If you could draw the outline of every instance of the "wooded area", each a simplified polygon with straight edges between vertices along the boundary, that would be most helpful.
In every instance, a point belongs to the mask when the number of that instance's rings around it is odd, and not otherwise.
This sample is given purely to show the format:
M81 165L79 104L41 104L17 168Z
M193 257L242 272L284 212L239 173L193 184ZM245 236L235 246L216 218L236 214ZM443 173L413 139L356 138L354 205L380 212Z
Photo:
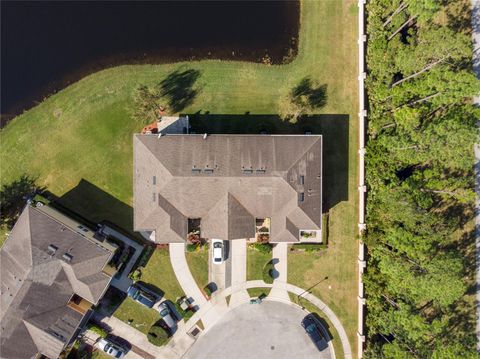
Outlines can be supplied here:
M407 0L370 0L367 5L367 53L368 139L366 165L368 190L366 243L368 250L368 266L364 278L367 296L367 358L476 358L475 310L472 298L475 292L474 213L474 160L473 145L478 135L476 123L480 113L472 104L472 96L480 93L479 84L472 71L472 48L469 1Z

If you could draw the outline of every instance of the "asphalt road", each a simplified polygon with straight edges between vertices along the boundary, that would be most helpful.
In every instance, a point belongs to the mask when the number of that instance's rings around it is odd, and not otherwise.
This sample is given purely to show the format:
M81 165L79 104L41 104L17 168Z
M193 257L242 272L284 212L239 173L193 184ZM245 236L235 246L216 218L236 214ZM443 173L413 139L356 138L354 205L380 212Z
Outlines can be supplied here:
M282 303L265 301L261 304L243 304L228 313L212 328L195 343L185 357L191 359L222 359L226 358L233 359L283 358L308 359L312 358L327 359L331 358L330 346L323 345L324 349L320 351L310 339L300 324L306 313L297 307Z

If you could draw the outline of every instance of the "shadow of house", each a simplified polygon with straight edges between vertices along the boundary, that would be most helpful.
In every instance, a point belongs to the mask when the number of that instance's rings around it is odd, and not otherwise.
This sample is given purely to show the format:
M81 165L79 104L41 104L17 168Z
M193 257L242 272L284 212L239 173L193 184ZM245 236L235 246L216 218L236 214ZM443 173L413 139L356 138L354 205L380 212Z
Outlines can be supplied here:
M198 113L188 114L192 131L199 133L222 134L257 134L261 133L274 134L303 134L307 132L323 135L323 202L322 207L324 213L340 202L348 200L349 130L349 114L327 114L303 116L294 124L284 121L277 115L255 115L248 112L242 115Z
M139 234L134 232L133 227L133 208L83 178L76 186L61 196L54 199L51 205L90 226L95 229L97 223L107 222L111 223L115 227L126 233L129 236L143 244L144 242Z

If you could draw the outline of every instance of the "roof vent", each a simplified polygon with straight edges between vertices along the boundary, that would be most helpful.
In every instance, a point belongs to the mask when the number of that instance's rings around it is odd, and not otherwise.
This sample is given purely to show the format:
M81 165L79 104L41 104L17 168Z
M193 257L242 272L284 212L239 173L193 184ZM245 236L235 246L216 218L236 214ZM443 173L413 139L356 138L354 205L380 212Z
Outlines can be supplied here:
M64 253L62 257L66 262L71 262L73 258L73 256L69 253Z
M51 243L48 247L48 254L51 256L53 256L56 252L58 249L58 247L52 244Z

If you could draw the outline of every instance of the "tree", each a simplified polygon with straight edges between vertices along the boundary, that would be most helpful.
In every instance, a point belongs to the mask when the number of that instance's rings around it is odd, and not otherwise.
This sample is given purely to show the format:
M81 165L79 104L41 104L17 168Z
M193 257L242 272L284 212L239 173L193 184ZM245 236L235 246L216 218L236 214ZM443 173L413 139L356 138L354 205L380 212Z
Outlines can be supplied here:
M8 184L2 186L0 193L0 207L1 219L0 226L7 229L9 232L12 228L26 204L27 199L37 193L42 193L45 189L36 185L36 179L24 174L18 179Z
M480 93L479 82L472 73L470 65L472 53L468 31L454 31L448 23L435 21L439 9L444 11L444 3L436 1L394 0L373 0L368 3L368 33L367 54L368 74L366 84L368 100L368 140L366 153L367 205L367 230L364 237L368 252L368 264L364 279L367 296L367 358L446 358L469 357L473 352L474 344L470 336L475 331L469 322L462 322L454 313L464 310L465 294L468 288L465 275L472 270L464 259L464 252L458 248L457 235L467 230L464 226L470 219L474 197L473 144L478 138L477 120L480 111L470 104L470 97Z
M297 121L300 116L316 109L319 109L325 106L327 102L327 85L315 85L309 77L305 77L291 90L289 94L280 101L279 110L280 117L293 123Z
M157 324L159 323L155 323L150 329L147 335L147 337L150 343L157 346L161 346L165 345L168 341L169 339L169 335L167 331L162 327Z
M134 107L133 118L140 123L149 124L157 121L165 109L164 105L165 101L162 97L160 90L157 86L150 87L145 85L141 85L134 90L133 98L134 102Z

